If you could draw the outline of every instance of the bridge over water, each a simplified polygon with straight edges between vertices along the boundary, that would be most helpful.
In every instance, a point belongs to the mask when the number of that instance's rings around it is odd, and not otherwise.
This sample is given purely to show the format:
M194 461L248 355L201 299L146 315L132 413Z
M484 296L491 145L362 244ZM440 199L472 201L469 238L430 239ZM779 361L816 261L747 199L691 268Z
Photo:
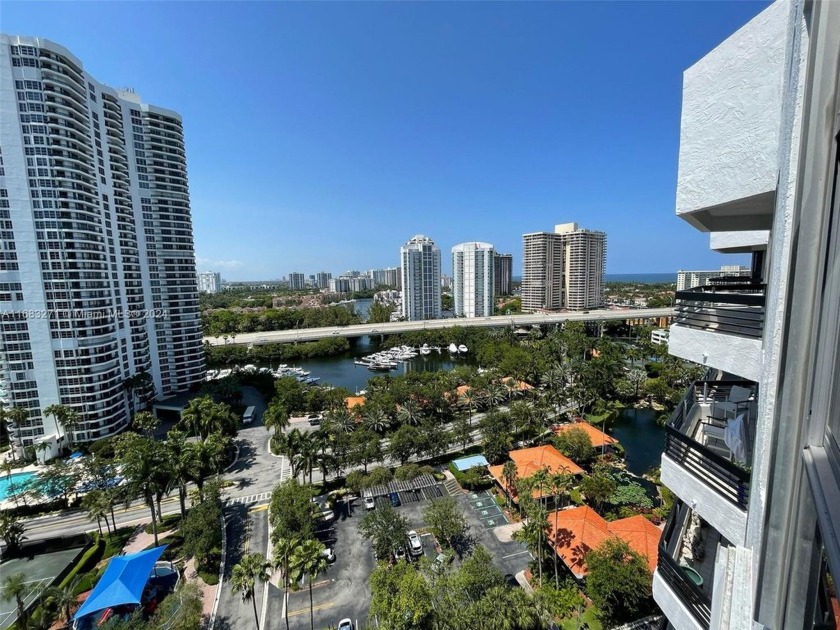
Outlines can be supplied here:
M654 319L673 316L676 311L673 307L648 309L611 309L593 310L586 312L570 312L543 314L507 315L478 318L456 318L429 320L363 324L346 326L285 330L235 334L235 337L227 339L227 344L259 345L273 343L290 343L316 340L333 337L353 338L368 335L386 335L414 331L431 330L455 327L500 327L509 326L518 327L539 324L555 324L570 321L612 321ZM212 345L225 345L225 340L221 337L205 337L204 341Z

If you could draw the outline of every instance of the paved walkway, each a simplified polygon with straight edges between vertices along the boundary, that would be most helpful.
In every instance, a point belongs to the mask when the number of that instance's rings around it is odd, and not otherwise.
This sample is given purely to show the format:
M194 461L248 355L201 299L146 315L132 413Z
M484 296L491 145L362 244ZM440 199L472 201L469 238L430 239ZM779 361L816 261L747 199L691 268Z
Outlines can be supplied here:
M144 550L154 544L154 537L153 533L145 533L144 526L140 526L126 543L123 549L123 554L129 554L138 552ZM159 541L176 531L175 529L157 532Z
M185 565L184 575L188 581L196 583L200 589L203 605L203 616L209 617L212 614L218 585L212 586L205 583L202 578L198 575L197 571L195 558L191 558Z

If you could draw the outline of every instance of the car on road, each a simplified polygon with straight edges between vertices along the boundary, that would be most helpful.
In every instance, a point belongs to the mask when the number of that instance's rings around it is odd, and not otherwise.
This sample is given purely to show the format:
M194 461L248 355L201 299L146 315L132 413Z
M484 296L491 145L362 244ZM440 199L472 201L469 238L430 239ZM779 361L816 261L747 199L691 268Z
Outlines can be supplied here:
M369 496L364 498L364 505L366 510L371 510L375 509L376 505L375 498L371 496Z
M340 621L338 626L338 630L355 630L351 619L345 618Z
M322 552L322 554L326 559L328 563L334 563L336 559L336 556L333 548L327 546Z
M310 414L307 418L309 424L314 426L316 425L320 425L320 424L322 420L322 416L319 414Z
M396 492L391 492L389 495L390 502L393 507L398 507L401 505L401 501L398 493Z
M408 532L409 550L412 556L418 556L422 555L423 551L423 546L422 541L420 537L416 531L412 530Z

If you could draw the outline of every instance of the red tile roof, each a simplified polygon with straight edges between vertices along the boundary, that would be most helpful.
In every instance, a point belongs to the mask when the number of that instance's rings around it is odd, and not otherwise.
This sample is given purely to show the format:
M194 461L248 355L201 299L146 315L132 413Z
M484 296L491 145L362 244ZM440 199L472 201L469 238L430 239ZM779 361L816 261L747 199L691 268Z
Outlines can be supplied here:
M561 453L554 447L550 445L515 450L509 452L510 459L515 462L517 469L517 479L527 479L539 470L547 468L549 473L555 473L564 472L568 474L577 475L583 474L583 469ZM488 471L504 489L506 485L502 472L504 465L488 466ZM536 499L550 494L534 491L533 495ZM515 490L511 493L516 496Z
M554 428L554 433L559 434L574 428L584 431L590 438L593 447L598 448L604 446L608 446L619 443L616 439L603 432L593 425L585 421L578 421L570 423L559 425Z

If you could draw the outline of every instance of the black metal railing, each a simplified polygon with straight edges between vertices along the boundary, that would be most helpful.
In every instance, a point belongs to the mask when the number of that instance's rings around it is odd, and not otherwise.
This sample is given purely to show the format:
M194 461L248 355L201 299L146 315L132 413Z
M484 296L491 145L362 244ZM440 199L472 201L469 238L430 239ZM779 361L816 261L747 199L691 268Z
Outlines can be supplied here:
M657 566L658 572L695 618L705 628L709 628L711 619L711 598L696 584L690 579L669 550L680 549L680 540L672 540L673 536L681 533L683 524L688 514L688 510L681 503L677 503L672 510L665 527L659 544Z
M695 404L721 402L727 400L733 386L754 388L756 384L750 381L735 380L731 381L695 381L688 389L685 396L675 409L666 425L665 453L670 459L690 472L718 494L743 509L747 509L750 490L750 472L696 441L695 436L696 430L691 423L691 409Z
M718 331L750 338L760 338L763 332L765 308L765 285L757 282L744 282L744 278L736 278L739 282L728 282L721 278L721 282L676 292L676 324L697 329Z

